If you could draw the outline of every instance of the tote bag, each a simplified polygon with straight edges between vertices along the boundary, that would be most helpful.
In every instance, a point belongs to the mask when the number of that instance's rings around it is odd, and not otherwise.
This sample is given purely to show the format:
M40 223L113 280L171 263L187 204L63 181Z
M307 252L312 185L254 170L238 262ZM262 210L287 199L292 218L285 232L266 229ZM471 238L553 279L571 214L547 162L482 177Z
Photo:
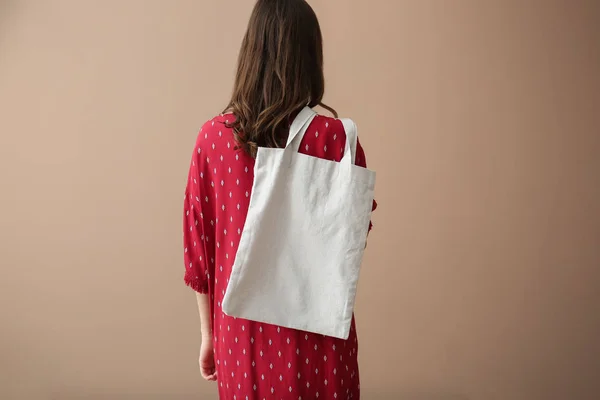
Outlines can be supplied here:
M346 339L349 335L359 272L366 243L374 196L375 172L354 165L357 141L355 124L350 120L342 120L347 138L342 160L338 163L298 153L299 146L308 127L317 114L306 106L292 122L286 148L259 148L254 167L254 180L247 217L226 292L222 304L223 312L230 316Z

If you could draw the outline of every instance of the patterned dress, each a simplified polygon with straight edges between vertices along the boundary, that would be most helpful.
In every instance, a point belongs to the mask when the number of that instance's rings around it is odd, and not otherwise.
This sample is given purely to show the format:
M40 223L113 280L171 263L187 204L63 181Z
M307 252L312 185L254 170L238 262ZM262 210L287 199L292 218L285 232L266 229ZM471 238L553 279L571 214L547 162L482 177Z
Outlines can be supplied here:
M186 190L184 210L185 283L194 290L209 295L212 319L212 328L220 398L225 400L302 399L359 399L360 391L358 361L358 345L354 319L348 340L344 340L226 316L221 307L248 210L253 180L254 159L236 148L232 130L224 124L235 119L233 115L225 114L208 121L200 130L193 153ZM304 154L340 162L345 146L345 134L341 120L318 115L309 126L299 150ZM366 160L362 146L357 145L356 165L366 167Z

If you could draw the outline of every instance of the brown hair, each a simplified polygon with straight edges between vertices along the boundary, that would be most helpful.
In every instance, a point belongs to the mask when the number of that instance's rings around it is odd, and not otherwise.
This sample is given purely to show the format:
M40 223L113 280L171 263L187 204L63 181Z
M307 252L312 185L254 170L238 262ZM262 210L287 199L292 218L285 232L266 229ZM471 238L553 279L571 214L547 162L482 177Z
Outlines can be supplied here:
M314 107L318 105L328 110L337 117L336 111L322 103L324 91L322 36L318 20L313 10L305 0L258 0L252 13L246 33L241 46L232 98L225 111L234 113L236 120L228 125L234 132L239 147L255 158L257 147L280 147L285 144L291 117L305 106Z

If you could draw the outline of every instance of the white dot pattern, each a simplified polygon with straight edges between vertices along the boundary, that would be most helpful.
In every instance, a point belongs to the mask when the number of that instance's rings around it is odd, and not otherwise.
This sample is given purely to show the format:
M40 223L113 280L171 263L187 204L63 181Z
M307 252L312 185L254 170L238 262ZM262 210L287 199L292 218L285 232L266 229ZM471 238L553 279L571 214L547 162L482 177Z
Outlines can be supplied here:
M225 399L335 399L339 398L358 399L360 395L357 342L354 318L351 326L350 337L346 341L320 335L228 317L220 309L239 243L251 196L254 160L236 148L232 130L225 126L227 116L223 115L208 121L200 130L191 162L184 204L184 237L185 283L197 292L209 294L212 302L215 361L217 368L219 397ZM334 161L341 159L345 143L345 134L340 120L317 115L304 136L300 149L302 153ZM357 149L356 165L367 167L364 152L359 142Z

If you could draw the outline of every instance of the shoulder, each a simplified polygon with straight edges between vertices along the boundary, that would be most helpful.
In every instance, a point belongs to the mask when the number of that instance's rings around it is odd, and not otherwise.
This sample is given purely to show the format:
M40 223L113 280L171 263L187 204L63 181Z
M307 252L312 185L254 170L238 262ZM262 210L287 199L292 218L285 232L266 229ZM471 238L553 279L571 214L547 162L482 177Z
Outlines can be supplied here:
M321 115L317 115L307 130L300 149L302 153L327 159L334 161L338 161L342 158L346 142L346 135L342 119ZM359 139L357 137L356 160L356 164L363 166L366 162L366 158Z
M343 124L341 119L318 114L310 125L307 130L307 139L318 139L318 142L327 142L345 140L345 133Z
M345 144L346 137L342 121L339 119L322 115L317 115L308 128L305 134L300 148L300 152L313 156L326 159L333 161L340 161Z
M223 159L229 156L229 153L233 152L235 148L235 142L233 136L232 129L227 127L228 123L234 119L233 114L220 114L204 122L197 134L192 157L192 166L201 171L207 167L211 160Z
M208 120L202 125L198 134L198 138L205 138L213 134L219 134L217 132L232 129L226 126L235 119L234 114L220 114Z
M208 144L212 146L215 141L220 141L229 136L231 129L226 125L234 120L233 114L220 114L206 121L201 127L197 135L196 143L196 147L203 148Z
M314 118L312 125L313 127L321 129L325 133L334 132L332 133L343 134L344 132L343 125L341 119L336 118L319 114Z

